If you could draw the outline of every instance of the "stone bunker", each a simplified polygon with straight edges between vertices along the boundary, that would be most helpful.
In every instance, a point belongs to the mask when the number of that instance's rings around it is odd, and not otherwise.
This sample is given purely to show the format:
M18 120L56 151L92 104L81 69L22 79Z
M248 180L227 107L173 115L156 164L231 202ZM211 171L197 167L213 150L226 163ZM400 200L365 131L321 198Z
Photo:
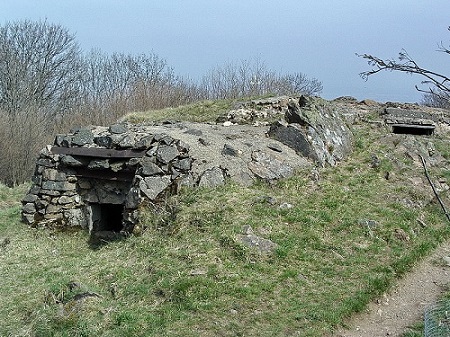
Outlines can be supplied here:
M42 150L37 161L32 187L23 200L23 218L30 225L66 226L87 228L91 231L131 231L138 220L137 209L144 197L153 202L157 202L189 176L193 159L188 154L188 145L167 135L151 134L119 124L108 128L102 127L75 130L72 134L56 136L54 146L48 146Z
M351 133L342 119L319 98L300 98L270 99L258 102L257 112L264 110L270 111L285 119L274 123L238 124L227 120L215 123L164 122L157 124L140 124L120 123L108 127L94 126L76 129L65 135L57 135L53 145L48 145L41 151L37 160L31 188L22 201L22 215L25 222L32 226L63 227L81 227L93 232L131 233L139 220L139 209L143 202L154 205L163 204L166 197L177 192L183 186L213 187L224 184L228 180L247 186L258 180L271 181L291 176L299 168L306 167L332 165L343 159L351 150ZM251 115L252 111L248 110L246 116Z
M392 132L398 134L428 135L432 135L436 127L436 121L434 116L423 111L411 110L395 108L385 108L384 111L385 123L392 127Z

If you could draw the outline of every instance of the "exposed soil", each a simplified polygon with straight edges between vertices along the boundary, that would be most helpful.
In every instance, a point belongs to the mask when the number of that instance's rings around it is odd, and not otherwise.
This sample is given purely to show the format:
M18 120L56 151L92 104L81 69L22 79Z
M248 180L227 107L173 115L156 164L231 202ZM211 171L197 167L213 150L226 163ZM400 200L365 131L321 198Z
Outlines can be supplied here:
M443 244L424 260L418 263L416 267L409 273L399 280L397 285L388 293L369 305L367 310L352 317L347 324L348 329L341 329L334 334L335 337L365 337L400 336L407 331L409 327L423 319L423 315L426 308L440 298L450 282L450 264L444 259L450 256L450 241Z

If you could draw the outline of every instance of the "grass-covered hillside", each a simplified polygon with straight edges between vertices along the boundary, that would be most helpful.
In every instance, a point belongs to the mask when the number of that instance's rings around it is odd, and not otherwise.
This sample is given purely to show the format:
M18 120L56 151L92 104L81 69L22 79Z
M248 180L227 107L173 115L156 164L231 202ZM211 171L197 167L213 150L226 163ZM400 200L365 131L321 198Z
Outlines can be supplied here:
M363 118L356 118L351 126L354 134L354 153L336 167L319 168L313 178L310 170L300 171L294 177L271 184L261 183L246 187L230 184L214 189L186 190L166 201L166 210L154 215L150 208L142 210L142 224L146 227L141 234L91 249L86 231L61 232L40 228L29 228L20 222L20 200L27 186L12 189L0 187L0 336L288 336L328 336L354 312L362 310L369 301L384 292L419 260L450 235L448 223L428 184L416 154L433 149L433 156L442 156L438 165L428 167L429 173L440 189L448 180L448 135L443 131L431 136L392 135L382 124L376 122L378 116L375 110L365 110ZM263 253L240 242L239 237L249 232L249 225L255 235L272 241L277 247L271 252ZM196 106L198 119L204 114L214 119L206 107ZM165 113L160 111L146 116L147 120ZM448 204L447 192L441 192L442 200ZM210 102L214 107L222 104Z

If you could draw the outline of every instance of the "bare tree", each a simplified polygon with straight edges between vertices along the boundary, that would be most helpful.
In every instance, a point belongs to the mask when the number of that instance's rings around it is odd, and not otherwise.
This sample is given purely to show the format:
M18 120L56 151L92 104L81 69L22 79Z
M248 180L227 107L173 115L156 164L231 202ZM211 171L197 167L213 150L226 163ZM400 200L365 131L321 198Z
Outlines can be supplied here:
M14 23L8 23L0 28L0 108L7 113L9 117L13 118L22 111L29 113L29 105L38 108L45 118L53 119L60 116L77 96L78 92L79 68L79 48L74 37L64 28L58 25L50 24L45 21L41 22L23 21Z
M384 60L369 54L358 54L356 55L367 60L369 65L373 67L371 70L363 72L359 75L364 79L367 80L370 76L383 71L397 71L412 74L416 74L426 78L420 83L426 87L415 86L416 90L423 93L427 96L431 96L431 100L434 100L450 104L450 78L445 75L423 68L408 54L406 50L402 49L399 53L397 59L390 59ZM450 54L450 49L441 42L438 47L438 51L443 53ZM450 27L447 28L450 32Z
M44 22L21 21L14 23L7 23L0 28L0 154L2 161L0 168L0 178L9 185L13 185L21 183L30 176L34 155L47 139L63 122L67 113L71 113L79 95L80 84L79 79L79 49L73 35L61 26Z

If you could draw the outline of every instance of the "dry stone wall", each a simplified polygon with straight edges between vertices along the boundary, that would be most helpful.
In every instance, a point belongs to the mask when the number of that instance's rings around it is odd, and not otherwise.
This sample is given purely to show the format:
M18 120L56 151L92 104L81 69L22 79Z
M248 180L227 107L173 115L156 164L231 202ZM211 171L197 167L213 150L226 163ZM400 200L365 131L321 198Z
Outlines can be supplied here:
M114 125L108 128L104 127L83 128L66 135L58 135L53 146L48 146L42 150L37 161L32 186L23 200L22 218L30 225L69 226L87 227L91 230L95 229L96 220L90 205L115 205L122 211L115 216L121 217L120 226L115 228L126 231L132 229L138 218L137 209L144 198L155 203L167 193L176 188L185 180L189 180L190 171L193 160L189 155L189 145L164 134L150 134L142 127L127 125Z

